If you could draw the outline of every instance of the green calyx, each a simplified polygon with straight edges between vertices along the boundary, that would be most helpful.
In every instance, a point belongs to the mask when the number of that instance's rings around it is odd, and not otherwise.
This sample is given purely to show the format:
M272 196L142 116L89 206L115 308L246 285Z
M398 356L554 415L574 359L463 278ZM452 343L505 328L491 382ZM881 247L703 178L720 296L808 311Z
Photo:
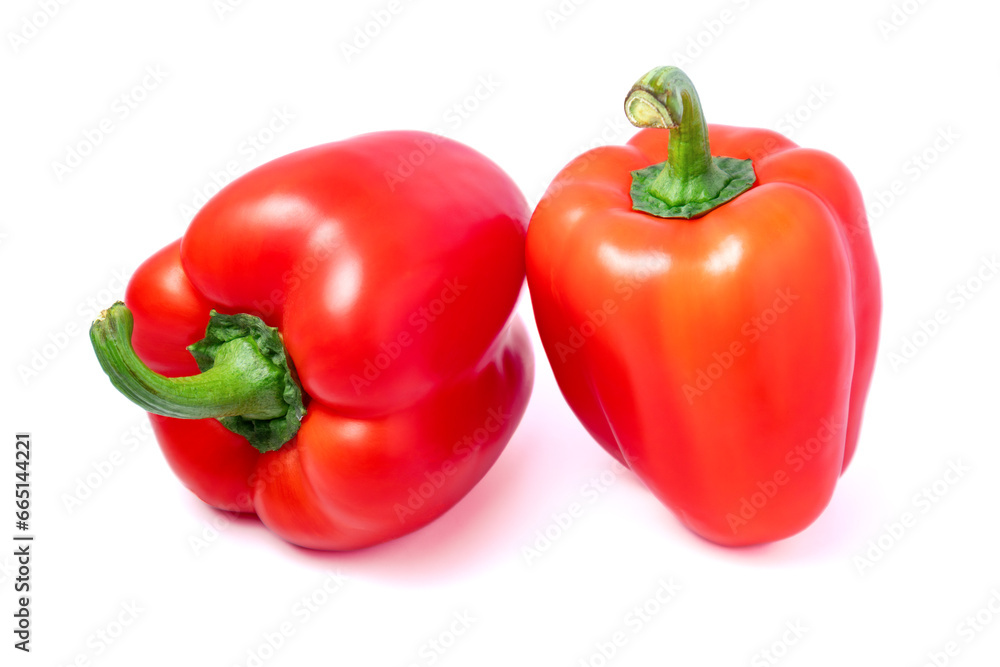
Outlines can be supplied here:
M709 147L707 127L696 90L687 75L675 67L659 67L650 71L633 86L625 101L625 112L630 122L637 127L669 129L668 161L632 172L633 179L631 190L633 209L666 218L696 218L729 201L752 187L756 179L751 160L712 156Z
M247 314L225 315L212 311L205 338L188 347L202 373L190 377L169 378L155 373L140 360L132 347L133 315L123 303L117 302L93 323L90 332L91 341L101 366L115 387L128 398L147 411L164 416L188 419L216 418L229 430L244 437L260 452L277 450L298 432L305 410L301 392L277 329L268 326L259 318Z

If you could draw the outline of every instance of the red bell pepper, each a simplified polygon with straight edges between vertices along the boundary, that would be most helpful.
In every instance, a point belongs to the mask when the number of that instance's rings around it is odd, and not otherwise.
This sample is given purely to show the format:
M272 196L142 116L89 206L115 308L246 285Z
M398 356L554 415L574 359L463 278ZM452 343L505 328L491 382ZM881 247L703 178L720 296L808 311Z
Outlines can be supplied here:
M722 545L742 545L772 541L797 533L814 521L830 500L837 480L853 456L874 364L881 311L879 275L859 189L845 166L829 154L800 147L773 131L705 124L695 88L681 71L671 67L652 70L633 87L626 101L627 116L642 129L624 146L602 147L581 155L561 171L532 216L527 237L527 276L538 328L560 388L576 415L604 448L633 471L693 532Z
M462 144L424 133L387 131L296 152L259 167L228 185L199 211L181 240L156 253L135 272L122 303L111 308L92 326L91 337L100 362L116 387L147 411L167 461L186 486L207 503L221 509L251 513L286 540L309 548L344 550L376 544L415 530L448 510L478 482L497 459L525 411L533 378L533 355L523 324L512 314L523 280L523 247L529 210L519 189L494 163Z

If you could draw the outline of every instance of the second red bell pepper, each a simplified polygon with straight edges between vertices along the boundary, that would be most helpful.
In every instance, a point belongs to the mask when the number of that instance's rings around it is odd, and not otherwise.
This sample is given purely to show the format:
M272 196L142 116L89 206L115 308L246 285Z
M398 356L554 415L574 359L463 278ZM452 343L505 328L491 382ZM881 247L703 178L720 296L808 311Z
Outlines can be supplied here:
M539 331L561 390L581 422L608 452L631 468L686 526L708 539L726 545L754 544L787 537L810 525L829 502L836 482L854 454L875 359L881 307L879 276L860 192L847 168L830 154L803 148L772 131L705 124L697 94L687 77L676 68L657 68L638 81L625 102L630 121L644 128L625 145L597 148L569 163L555 180L532 216L527 239L527 276Z

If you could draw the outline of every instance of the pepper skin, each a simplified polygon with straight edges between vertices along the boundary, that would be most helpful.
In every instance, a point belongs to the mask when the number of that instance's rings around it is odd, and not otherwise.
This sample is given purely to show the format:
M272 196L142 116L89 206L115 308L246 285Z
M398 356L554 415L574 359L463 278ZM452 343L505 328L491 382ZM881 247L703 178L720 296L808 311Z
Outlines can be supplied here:
M384 542L424 526L458 502L494 464L524 413L533 380L533 356L524 325L512 314L523 280L523 248L529 210L519 189L495 164L463 144L421 132L384 132L303 150L269 162L229 184L199 211L182 239L162 249L138 268L127 289L124 306L116 306L94 325L91 336L102 365L122 392L150 410L154 432L171 467L184 484L206 503L225 510L254 513L273 531L291 543L315 549L350 550ZM279 331L290 366L284 372L252 354L262 346L239 335L244 350L221 352L200 369L188 348L204 337L212 312L254 315ZM280 433L295 433L286 442L275 442L270 427L295 411L282 390L288 380L301 389L303 418ZM255 444L222 424L232 415L253 419L264 444ZM262 389L237 399L243 379L259 375ZM218 320L219 332L226 335L233 322ZM130 358L128 342L132 320L131 343L141 362Z
M694 88L677 68L658 68L639 81L626 102L629 119L643 127L625 146L600 147L576 158L557 176L532 216L526 244L528 283L541 339L563 395L588 431L611 455L629 467L693 532L722 545L750 545L789 537L810 525L830 501L836 482L854 454L875 359L881 308L879 276L861 194L847 167L827 153L798 147L785 137L767 130L711 125L706 128ZM725 200L726 175L714 186L703 176L712 155L752 161L751 188ZM648 177L666 173L656 194L640 183L634 192L632 172L665 162ZM662 217L633 208L637 203L695 214L689 217Z

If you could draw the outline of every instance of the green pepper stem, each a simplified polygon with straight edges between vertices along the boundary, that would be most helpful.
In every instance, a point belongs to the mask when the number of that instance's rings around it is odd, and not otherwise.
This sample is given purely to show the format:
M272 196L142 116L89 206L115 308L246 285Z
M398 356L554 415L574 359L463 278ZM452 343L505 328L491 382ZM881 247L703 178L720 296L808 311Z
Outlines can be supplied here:
M714 158L710 151L707 128L697 91L685 73L676 67L667 66L652 69L633 86L625 100L625 112L631 123L637 127L669 129L668 158L656 171L645 173L638 200L651 196L661 202L635 201L635 208L664 217L694 217L705 213L749 188L755 180L750 162L741 160L734 164L732 158ZM749 183L734 193L734 181L738 180L740 187L749 176Z
M164 416L187 419L215 418L227 429L242 436L260 452L275 451L295 436L305 414L303 396L277 329L269 327L259 318L248 314L224 315L212 311L205 338L188 347L202 372L193 376L170 378L154 372L137 357L131 342L134 325L133 313L119 301L104 312L91 328L90 337L101 366L115 387L128 398L149 412Z
M252 339L248 337L233 340L220 347L213 367L199 375L171 378L155 373L139 359L130 343L134 324L132 313L120 301L104 312L91 328L90 335L98 360L114 386L131 400L149 412L165 416L188 419L215 418L237 416L259 419L269 419L283 416L289 408L282 398L284 388L283 371L263 356Z

